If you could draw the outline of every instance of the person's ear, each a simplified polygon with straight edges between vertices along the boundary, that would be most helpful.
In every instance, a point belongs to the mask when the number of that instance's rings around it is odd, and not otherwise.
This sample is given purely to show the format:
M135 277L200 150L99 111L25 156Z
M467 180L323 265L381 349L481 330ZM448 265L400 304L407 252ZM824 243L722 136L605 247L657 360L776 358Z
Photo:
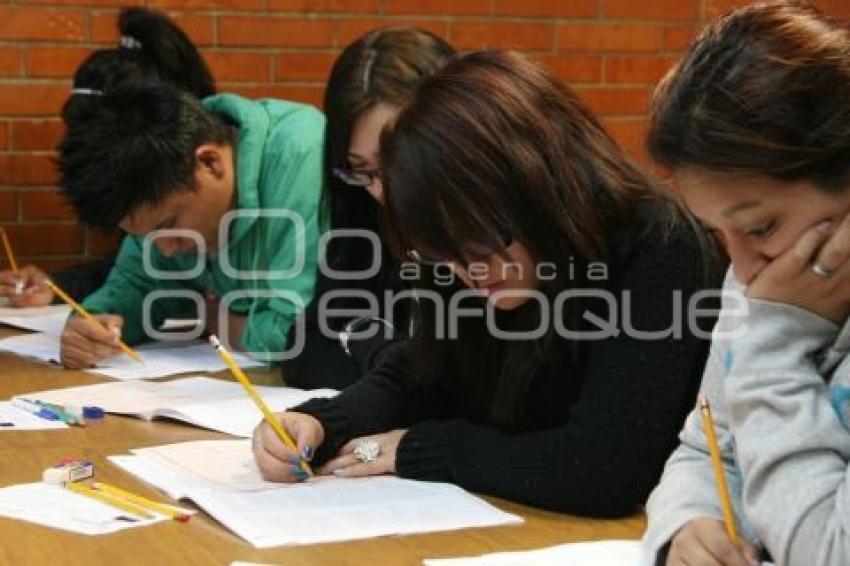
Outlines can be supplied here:
M212 144L201 144L195 151L196 168L217 180L222 179L226 173L226 165L223 154L220 147Z

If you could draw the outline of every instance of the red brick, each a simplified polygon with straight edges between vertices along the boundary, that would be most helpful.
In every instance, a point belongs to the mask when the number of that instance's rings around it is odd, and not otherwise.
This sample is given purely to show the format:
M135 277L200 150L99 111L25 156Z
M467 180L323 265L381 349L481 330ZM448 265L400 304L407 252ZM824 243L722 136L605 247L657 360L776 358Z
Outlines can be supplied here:
M54 258L38 258L38 267L49 273L56 273L72 267L77 266L83 263L87 263L90 259L83 256L68 256L70 257L60 259Z
M95 256L102 256L115 253L118 249L122 240L123 236L120 232L108 233L97 229L89 228L86 235L87 243L87 250L90 255Z
M21 217L23 221L40 220L74 220L76 217L74 212L70 206L57 189L51 190L19 191Z
M265 0L148 0L147 5L152 8L163 9L201 10L206 9L243 10L264 10L266 6Z
M668 70L672 67L677 59L676 57L654 56L611 56L605 60L605 80L609 83L632 83L653 85L665 75Z
M530 23L507 23L487 21L474 22L462 21L452 21L449 40L457 47L463 49L473 48L496 47L520 49L532 51L552 51L554 43L554 27L548 24Z
M645 149L645 141L649 126L647 118L608 118L602 120L603 125L612 137L617 141L620 146L646 166L652 163Z
M667 51L683 51L693 40L697 34L697 28L692 26L676 26L663 29L663 48Z
M330 46L332 42L333 30L332 22L324 20L296 18L224 16L219 19L219 45L279 46Z
M12 149L17 150L54 150L64 132L64 124L59 120L41 120L39 121L16 121L11 123L11 135Z
M0 76L5 77L18 77L21 73L21 61L20 50L16 47L2 47L0 50Z
M71 78L79 66L93 50L88 48L68 47L29 47L24 50L24 63L27 76L36 77Z
M322 105L324 92L324 85L311 86L276 84L256 85L222 84L220 90L236 93L249 98L271 98L289 100L313 105L320 109Z
M597 0L494 0L494 15L500 15L532 17L592 18L596 16L598 11Z
M9 115L45 115L54 116L58 114L68 94L68 84L62 83L15 83L11 84L0 84L0 114Z
M85 14L81 11L57 10L2 7L0 11L0 39L23 40L73 41L77 42L85 40L86 25Z
M644 88L577 87L576 90L578 94L590 107L594 113L604 116L627 115L645 114L649 107L649 90Z
M650 20L690 20L697 21L700 17L700 0L601 0L601 14L604 18Z
M561 80L567 83L597 83L602 81L602 61L601 57L585 56L557 55L537 56L535 59L544 65L556 76Z
M368 19L341 19L335 21L335 45L342 47L346 46L370 31L380 28L394 26L410 26L425 30L443 38L447 38L447 22L437 20L386 18L370 18Z
M7 149L9 144L9 126L7 122L0 122L0 150Z
M0 192L0 220L7 221L14 221L17 217L17 200L15 191L5 190Z
M380 11L380 0L269 0L268 11L281 12L295 12L299 13L316 12L355 13L374 13Z
M213 76L218 80L227 81L268 82L271 78L271 56L264 53L206 51L203 55L211 69Z
M117 7L143 4L143 0L56 0L18 0L18 4L47 5L61 5L78 7L89 6L113 6Z
M193 42L198 45L213 45L215 36L215 22L212 16L203 14L193 13L167 12L168 16L180 27L184 30ZM116 24L117 18L117 12L113 11L96 12L91 15L91 40L96 43L103 44L116 44L118 40L118 32Z
M338 55L337 53L323 52L288 52L275 55L275 68L274 77L275 81L326 81L329 76L332 67Z
M50 155L44 154L7 154L0 154L0 185L27 186L45 186L55 184L57 176L56 167Z
M387 14L418 14L459 16L468 15L489 15L491 11L491 0L386 0L384 10Z
M39 256L43 255L52 256L79 254L83 253L83 227L77 224L66 224L38 223L36 224L28 224L6 225L6 229L14 243L16 254L20 255L22 259L28 256Z
M638 52L657 51L662 45L662 28L649 25L593 24L580 25L574 24L562 24L559 28L559 47L560 51L575 52Z

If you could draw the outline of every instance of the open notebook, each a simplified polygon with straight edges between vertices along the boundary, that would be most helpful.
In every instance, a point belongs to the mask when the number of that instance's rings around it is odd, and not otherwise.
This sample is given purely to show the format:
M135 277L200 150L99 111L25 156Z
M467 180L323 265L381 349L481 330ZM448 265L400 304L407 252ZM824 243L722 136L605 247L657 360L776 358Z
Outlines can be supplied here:
M262 418L262 414L248 397L241 385L236 382L204 377L188 377L165 382L150 382L140 381L114 382L23 394L18 396L61 405L99 406L109 413L134 416L149 420L156 418L169 418L185 422L196 426L242 437L250 437L254 428ZM257 390L273 411L283 411L314 397L331 397L337 394L336 390L324 389L307 391L293 388L281 387L257 386Z
M319 477L300 484L277 484L263 481L254 462L249 439L191 442L134 450L134 455L113 456L109 458L113 463L162 490L175 499L191 499L210 515L254 546L260 548L294 544L307 544L362 539L386 535L419 533L521 523L521 518L504 512L455 486L447 484L406 480L391 476L351 479Z
M571 543L526 551L503 552L474 557L443 559L430 559L423 562L424 566L649 566L648 562L641 551L640 540L604 540L591 542Z
M58 336L62 331L71 312L71 308L65 305L54 305L50 306L21 308L9 307L0 307L0 323L27 330L36 331Z

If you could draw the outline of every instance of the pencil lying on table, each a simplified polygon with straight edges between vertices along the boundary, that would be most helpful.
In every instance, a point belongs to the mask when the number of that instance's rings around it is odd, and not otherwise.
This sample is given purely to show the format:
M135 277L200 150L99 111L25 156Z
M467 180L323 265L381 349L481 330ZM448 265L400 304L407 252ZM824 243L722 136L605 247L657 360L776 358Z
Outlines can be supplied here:
M131 502L91 488L85 485L74 482L66 482L63 487L74 492L97 500L142 518L147 519L153 518L153 515L145 509Z
M722 463L713 420L708 399L702 395L699 399L699 405L703 419L703 426L707 435L714 474L724 518L725 525L728 536L733 543L739 545L739 540L736 525Z
M85 319L90 323L97 326L108 329L105 324L99 321L68 295L52 281L46 279L45 283L58 297L72 308L77 314ZM139 363L144 363L138 353L121 340L119 338L118 345L126 354Z
M297 454L298 450L295 443L286 431L280 422L274 415L253 386L250 380L239 367L228 351L224 347L215 335L210 335L209 340L225 363L229 368L234 376L240 383L263 414L265 419L283 443ZM309 465L302 459L299 464L302 470L310 475L313 475Z
M159 513L179 522L187 522L191 518L191 514L187 510L174 506L154 501L140 495L135 494L109 484L95 482L93 486L95 490L124 499L132 503Z

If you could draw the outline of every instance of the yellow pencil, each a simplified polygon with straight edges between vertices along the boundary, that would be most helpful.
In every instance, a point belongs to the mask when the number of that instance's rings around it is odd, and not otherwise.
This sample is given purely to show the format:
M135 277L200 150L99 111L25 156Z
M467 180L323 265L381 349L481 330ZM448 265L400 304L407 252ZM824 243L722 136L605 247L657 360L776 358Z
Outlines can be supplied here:
M15 277L19 277L19 271L12 248L6 232L4 228L0 227L0 238L2 238L3 245L11 268Z
M115 486L108 484L96 482L93 486L95 490L119 497L145 508L152 510L169 517L177 521L186 522L191 518L191 514L184 509L166 504L154 501L144 497L124 490Z
M723 513L726 530L730 539L737 545L739 541L736 525L722 463L717 439L714 424L708 399L704 396L700 396L699 401L699 405L703 419L703 425L707 435L714 474Z
M235 362L230 354L223 346L215 335L210 335L209 339L211 344L213 345L222 359L229 368L234 376L241 384L254 402L263 414L266 420L284 444L297 454L298 450L295 443L259 395L248 378ZM309 465L301 458L300 465L301 469L307 473L313 475Z
M45 283L56 295L73 309L77 314L85 319L92 324L105 328L107 327L95 318L54 283L46 279ZM126 354L139 363L144 363L139 354L119 339L118 345Z
M154 518L152 514L143 508L128 501L123 500L102 492L98 491L79 483L71 482L66 482L64 487L74 492L102 502L133 514L145 519Z

